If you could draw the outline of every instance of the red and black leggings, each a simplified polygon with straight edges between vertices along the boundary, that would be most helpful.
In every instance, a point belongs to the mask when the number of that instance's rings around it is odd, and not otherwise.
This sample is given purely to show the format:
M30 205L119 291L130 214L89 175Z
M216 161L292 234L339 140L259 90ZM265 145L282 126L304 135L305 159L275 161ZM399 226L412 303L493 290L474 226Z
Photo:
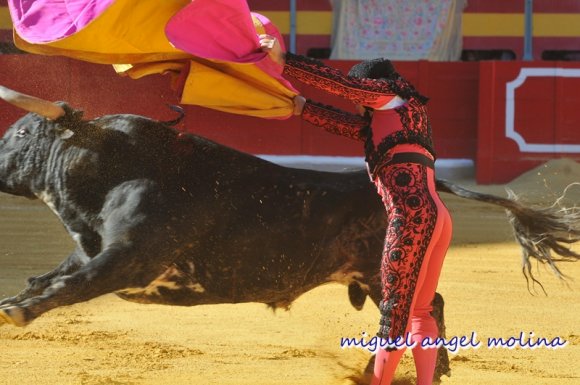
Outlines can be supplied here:
M395 151L393 155L394 160L381 167L374 182L385 205L389 219L381 264L381 274L383 299L380 304L381 318L378 336L393 340L400 336L405 339L407 332L411 333L411 339L418 345L413 350L417 371L418 384L431 384L436 361L437 349L421 349L421 341L427 337L434 339L438 334L437 324L430 314L432 310L431 303L434 297L444 258L451 240L451 219L448 211L436 191L435 178L432 161L422 153ZM390 384L399 360L405 349L394 350L388 349L377 352L373 385Z

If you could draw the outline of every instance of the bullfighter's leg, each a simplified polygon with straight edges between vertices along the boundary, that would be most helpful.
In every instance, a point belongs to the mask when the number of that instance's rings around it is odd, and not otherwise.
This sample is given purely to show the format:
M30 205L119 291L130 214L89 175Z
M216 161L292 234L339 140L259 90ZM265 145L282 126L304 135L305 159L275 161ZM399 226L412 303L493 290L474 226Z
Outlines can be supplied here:
M439 213L447 223L448 230L443 232L433 250L432 255L428 262L427 273L418 290L417 297L411 315L410 329L413 333L412 337L413 341L420 343L422 339L426 336L430 337L432 341L438 337L439 333L438 326L436 321L431 314L433 310L432 304L440 273L442 269L444 258L451 240L451 219L447 211L445 214ZM432 348L425 349L419 348L413 350L414 359L416 364L418 383L431 383L434 373L436 362L436 350Z
M102 233L103 247L101 252L72 274L59 277L51 281L51 285L44 290L42 294L13 304L0 306L0 323L8 323L18 326L24 326L42 314L54 308L81 302L128 287L139 287L147 284L164 271L171 262L172 255L165 257L168 253L162 252L165 240L156 239L157 230L163 221L159 218L165 214L163 207L159 206L160 194L151 186L134 182L118 188L110 194L101 214L104 220Z
M440 293L436 293L431 305L433 310L432 309L431 316L435 319L439 333L438 337L445 338L444 302L444 300ZM433 378L438 381L443 375L449 375L450 370L448 350L444 347L440 347L437 351L437 357L435 371ZM371 286L370 297L377 307L382 299L382 293L380 283ZM364 373L369 376L373 374L374 370L376 356L374 354L367 364Z
M406 337L407 333L411 332L411 340L417 345L413 348L418 384L432 384L436 363L437 351L433 349L424 349L421 345L425 339L434 340L438 335L437 325L431 314L431 307L444 258L451 239L451 217L435 190L433 170L419 165L408 165L403 167L393 166L392 171L387 168L377 183L386 206L393 218L389 223L382 263L383 302L380 307L382 316L380 334L389 338ZM381 349L377 354L372 384L390 384L394 375L395 369L403 352L404 349Z
M66 275L69 275L78 270L81 266L89 261L89 258L80 247L77 247L73 253L53 270L39 276L27 278L27 287L15 296L0 300L0 306L3 306L17 303L32 297L39 295L47 288L51 285L53 280Z

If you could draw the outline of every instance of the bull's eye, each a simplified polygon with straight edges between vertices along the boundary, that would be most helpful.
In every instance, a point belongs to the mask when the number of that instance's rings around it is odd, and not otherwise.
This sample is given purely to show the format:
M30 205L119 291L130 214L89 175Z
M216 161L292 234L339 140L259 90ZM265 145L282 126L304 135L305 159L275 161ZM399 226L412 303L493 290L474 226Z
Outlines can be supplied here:
M29 133L28 129L24 128L20 128L16 133L16 136L20 138L24 137L29 134Z

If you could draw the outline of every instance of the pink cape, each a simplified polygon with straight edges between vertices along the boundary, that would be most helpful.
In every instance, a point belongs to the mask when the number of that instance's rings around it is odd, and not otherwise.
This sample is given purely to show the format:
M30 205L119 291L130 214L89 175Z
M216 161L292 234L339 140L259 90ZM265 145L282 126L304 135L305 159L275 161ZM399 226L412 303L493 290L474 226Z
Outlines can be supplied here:
M293 107L292 99L299 92L282 76L283 68L260 49L258 33L274 34L282 44L283 39L274 25L264 16L251 13L245 0L8 0L15 30L15 41L18 47L30 52L48 55L61 55L98 63L116 64L117 71L136 78L150 74L183 71L182 102L229 112L268 118L287 118L292 115Z
M279 40L284 50L284 41L280 33L267 17L256 13L251 13L246 0L192 0L191 4L183 8L172 17L166 25L165 33L170 42L177 48L198 57L228 62L254 64L269 75L275 78L287 88L296 92L291 83L282 77L283 67L270 60L267 54L261 51L257 31L251 16L254 16L262 24L265 33L275 36Z
M7 0L15 30L23 39L30 43L47 43L65 38L81 30L108 8L115 0Z

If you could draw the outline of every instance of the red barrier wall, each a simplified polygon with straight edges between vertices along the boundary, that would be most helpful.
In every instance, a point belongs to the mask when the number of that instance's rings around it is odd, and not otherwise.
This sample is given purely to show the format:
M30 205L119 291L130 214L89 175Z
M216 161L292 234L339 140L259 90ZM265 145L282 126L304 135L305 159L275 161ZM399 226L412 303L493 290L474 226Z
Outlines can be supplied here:
M158 119L170 119L173 114L165 105L179 103L176 94L170 89L168 77L154 76L138 80L133 80L117 76L109 66L91 64L64 58L29 55L0 55L0 84L27 93L50 100L65 100L77 108L83 109L88 117L114 113L129 113L142 114ZM285 120L267 120L228 114L187 105L185 122L179 128L196 133L243 151L258 154L299 155L297 154L362 156L362 147L360 143L327 133L296 118ZM476 154L477 107L478 99L478 63L460 63L401 62L396 64L400 72L411 80L423 93L431 98L429 105L434 129L434 138L440 158L465 158L474 159ZM342 108L354 111L349 103L337 97L330 96L295 82L307 97ZM0 132L23 113L16 109L0 103ZM338 61L331 64L347 72L353 62Z
M438 158L464 158L476 160L476 174L478 183L503 183L550 159L564 157L580 160L580 101L576 91L580 85L580 64L567 62L468 62L438 63L422 61L395 63L400 72L415 84L420 91L431 98L429 106ZM84 110L89 118L105 114L130 113L146 115L156 119L169 120L175 116L165 104L179 104L175 92L170 89L169 78L154 76L137 81L117 76L109 66L91 64L64 58L29 55L0 55L0 83L14 89L50 100L66 100L73 106ZM186 118L179 128L198 134L243 151L256 154L362 156L362 144L326 132L296 118L285 120L267 120L228 114L186 105ZM305 96L352 111L352 106L347 102L296 82ZM0 102L0 132L21 115L22 111ZM346 72L353 62L335 61L330 63Z
M477 160L476 165L477 181L481 183L501 183L506 182L550 159L564 157L580 160L580 108L580 97L577 91L580 86L580 67L578 63L562 62L482 62L480 69L480 92Z

